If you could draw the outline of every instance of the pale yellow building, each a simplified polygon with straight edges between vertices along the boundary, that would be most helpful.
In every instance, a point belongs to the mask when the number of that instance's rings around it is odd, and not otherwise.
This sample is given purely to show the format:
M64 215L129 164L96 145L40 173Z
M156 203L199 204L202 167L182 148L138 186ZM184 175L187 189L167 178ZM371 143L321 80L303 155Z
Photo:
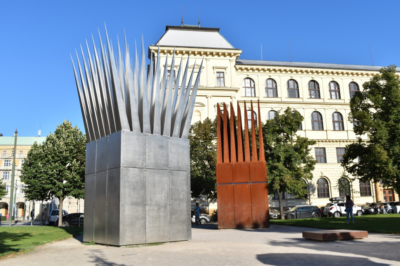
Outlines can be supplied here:
M344 151L345 146L355 141L356 137L353 131L353 122L348 120L350 109L349 103L352 95L356 90L362 90L362 85L378 72L381 67L316 63L309 63L251 60L240 59L242 50L235 48L220 34L218 28L203 28L196 26L167 26L164 35L153 45L149 46L149 59L151 51L155 59L159 47L162 67L167 67L170 75L172 56L175 52L175 74L182 59L183 65L187 63L189 56L189 69L194 68L197 74L202 60L204 58L194 114L192 123L202 120L208 117L212 119L216 117L217 103L233 103L236 114L236 103L243 107L245 103L260 101L261 107L261 114L255 111L254 116L261 115L262 120L271 119L276 112L282 111L288 107L294 108L304 116L304 121L298 134L317 141L311 152L319 160L313 173L314 177L308 184L310 197L306 199L296 199L290 195L285 195L284 206L292 206L303 203L325 206L329 198L343 196L345 192L339 193L338 180L342 175L343 169L340 165L340 158ZM361 183L357 180L351 183L351 192L356 204L362 204L379 200L383 201L383 197L377 197L374 184L368 183ZM272 194L270 202L271 207L277 207L277 201ZM165 59L168 54L168 64L165 66ZM249 109L245 115L252 116ZM399 200L398 194L393 200Z

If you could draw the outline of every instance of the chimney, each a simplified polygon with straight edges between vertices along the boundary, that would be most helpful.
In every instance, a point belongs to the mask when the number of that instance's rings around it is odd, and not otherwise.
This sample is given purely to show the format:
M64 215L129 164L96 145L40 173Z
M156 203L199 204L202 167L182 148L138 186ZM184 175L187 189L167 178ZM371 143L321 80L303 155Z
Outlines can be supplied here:
M41 130L39 128L38 133L38 137L42 136L41 135Z

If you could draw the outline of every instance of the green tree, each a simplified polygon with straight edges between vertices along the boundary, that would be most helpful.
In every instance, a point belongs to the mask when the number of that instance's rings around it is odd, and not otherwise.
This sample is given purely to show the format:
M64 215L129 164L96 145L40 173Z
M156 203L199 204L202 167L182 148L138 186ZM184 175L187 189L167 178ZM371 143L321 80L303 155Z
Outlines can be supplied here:
M62 125L58 125L54 133L47 136L45 142L41 145L34 145L28 155L28 157L23 167L21 180L26 184L25 193L28 199L33 200L46 200L56 196L59 200L59 208L60 212L59 219L59 226L63 225L61 211L63 208L63 201L68 196L73 196L77 198L84 198L85 162L86 138L80 130L76 127L73 128L70 122L64 121Z
M382 181L385 186L393 186L397 193L400 193L400 79L396 72L396 66L391 66L381 69L379 73L363 84L364 91L356 92L350 103L351 112L348 119L354 123L354 131L358 137L358 141L347 146L342 165L348 173L358 178L362 181L371 181L375 182Z
M268 187L269 191L278 193L281 219L284 219L282 200L283 193L287 192L297 197L304 197L307 193L305 180L311 180L313 176L312 172L314 168L316 161L310 154L310 146L316 144L316 142L307 138L296 135L297 132L304 118L297 111L287 108L284 112L276 115L274 119L268 120L263 127L265 154L267 165Z
M2 178L0 181L0 200L5 196L7 195L6 187L5 184L4 185Z
M216 198L216 124L216 120L213 121L207 117L204 121L199 121L191 126L189 137L190 145L190 162L191 184L191 191L192 197L198 197L201 195L205 195L209 198L213 199Z

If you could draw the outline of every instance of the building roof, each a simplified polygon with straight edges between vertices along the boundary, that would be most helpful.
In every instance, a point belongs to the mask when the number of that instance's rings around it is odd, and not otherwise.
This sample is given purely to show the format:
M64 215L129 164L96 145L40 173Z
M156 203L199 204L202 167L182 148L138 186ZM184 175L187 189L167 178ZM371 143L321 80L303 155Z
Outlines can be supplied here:
M312 68L333 69L351 70L368 71L378 71L384 67L380 66L376 66L356 65L336 64L322 63L297 62L274 61L253 60L240 59L236 61L236 65L246 65L267 66L290 67ZM397 68L397 72L400 72L400 68Z
M195 26L187 26L166 26L166 30L163 36L157 41L156 45L164 46L185 47L210 48L219 49L235 49L219 32L219 28L206 28Z
M18 137L17 140L17 146L31 146L36 142L40 144L44 142L46 139L46 137ZM2 145L9 146L7 145L13 146L14 144L14 137L0 137L0 145Z

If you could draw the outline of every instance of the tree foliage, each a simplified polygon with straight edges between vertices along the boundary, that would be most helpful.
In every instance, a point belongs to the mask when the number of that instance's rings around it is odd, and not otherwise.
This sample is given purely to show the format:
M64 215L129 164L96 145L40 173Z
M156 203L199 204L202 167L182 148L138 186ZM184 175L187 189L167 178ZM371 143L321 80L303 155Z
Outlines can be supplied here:
M190 145L190 162L191 184L191 189L192 197L198 197L201 195L205 195L209 198L216 198L216 120L213 121L207 117L204 121L199 121L191 126L189 137Z
M393 186L398 193L400 193L400 79L396 74L396 66L390 66L380 70L380 74L375 75L370 81L363 84L364 91L356 92L350 103L351 112L349 116L350 121L355 121L354 131L358 137L358 141L347 146L342 164L347 172L358 178L362 181L371 181L375 182L382 181L385 186ZM362 138L362 135L367 136L367 140Z
M6 197L7 193L5 183L4 184L2 178L0 181L0 201L5 195Z
M59 210L63 209L63 200L68 196L72 196L76 198L84 198L85 158L86 138L80 130L76 127L73 128L70 122L64 120L64 124L58 125L54 133L47 136L45 142L41 145L35 144L30 151L24 164L22 170L21 181L26 184L25 195L29 200L47 200L53 197L57 197L60 202ZM62 218L60 214L59 225L62 225Z
M313 176L312 172L314 168L316 161L310 154L310 146L316 144L316 142L307 138L296 135L297 132L304 118L297 111L287 108L284 112L276 115L274 119L268 120L263 127L265 154L267 164L268 186L270 192L277 192L279 197L279 202L281 214L281 218L284 219L282 201L282 194L287 192L297 197L303 197L307 193L305 180L311 180Z

